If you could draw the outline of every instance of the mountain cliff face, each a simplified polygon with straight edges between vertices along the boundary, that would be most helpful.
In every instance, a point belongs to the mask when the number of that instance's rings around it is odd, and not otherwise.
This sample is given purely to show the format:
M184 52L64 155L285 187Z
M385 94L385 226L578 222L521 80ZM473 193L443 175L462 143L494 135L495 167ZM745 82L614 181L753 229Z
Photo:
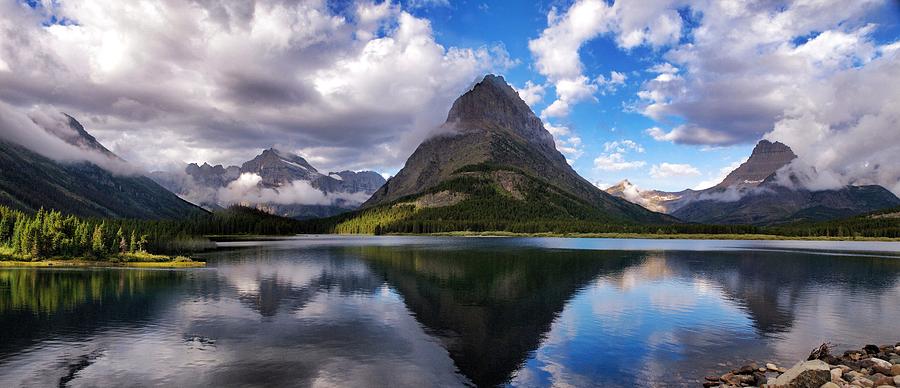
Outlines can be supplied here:
M52 160L15 143L0 141L0 204L27 211L35 211L41 208L55 209L67 214L92 217L138 218L146 219L179 218L203 213L203 210L179 198L148 178L140 175L117 175L88 162L63 163ZM67 116L70 129L63 130L48 128L49 132L78 147L94 151L111 158L119 159L95 139L72 116Z
M684 221L711 224L740 224L769 225L800 221L819 221L851 216L900 205L900 199L881 186L850 186L834 190L809 191L798 184L788 187L775 179L780 170L791 163L797 157L789 147L781 143L762 140L757 144L748 160L729 174L722 182L711 188L697 191L689 190L679 192L641 191L621 184L608 188L607 192L651 209L662 211Z
M287 190L295 189L294 184L300 182L319 192L323 198L311 203L305 198L294 199L282 197L277 201L268 201L258 202L251 198L235 202L247 206L253 206L273 214L300 219L327 217L355 209L385 182L384 178L378 173L370 171L356 172L350 171L332 172L325 174L320 172L300 156L270 148L240 166L228 166L190 163L181 174L157 172L152 175L154 179L167 188L192 202L209 209L219 209L235 203L233 194L224 199L222 193L229 190L229 186L244 174L259 176L258 189L271 191L276 198Z
M490 197L511 206L528 204L543 199L546 213L527 215L504 215L540 219L576 219L597 221L665 223L672 219L607 194L578 175L556 149L552 135L544 128L541 121L502 77L487 75L469 91L455 101L442 128L443 133L424 141L411 155L402 169L363 204L363 208L390 206L400 203L412 203L425 208L461 206ZM494 206L486 203L480 206Z

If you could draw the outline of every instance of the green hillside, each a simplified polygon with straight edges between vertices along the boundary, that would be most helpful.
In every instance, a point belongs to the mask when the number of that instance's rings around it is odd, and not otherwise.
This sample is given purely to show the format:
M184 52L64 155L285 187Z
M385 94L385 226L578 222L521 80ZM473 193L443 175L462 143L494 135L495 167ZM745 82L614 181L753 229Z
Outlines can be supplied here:
M183 200L146 177L138 175L115 175L95 165L84 162L68 164L54 161L16 144L0 141L0 204L28 212L35 212L41 208L58 210L65 214L93 217L132 218L152 219L165 218L182 218L205 213L202 209Z
M420 194L409 195L388 203L330 218L307 221L305 231L317 233L429 233L455 231L504 231L528 233L549 231L560 232L615 231L624 230L626 225L635 225L631 220L612 216L605 209L589 203L523 171L510 167L482 164L465 166L458 170L448 179Z

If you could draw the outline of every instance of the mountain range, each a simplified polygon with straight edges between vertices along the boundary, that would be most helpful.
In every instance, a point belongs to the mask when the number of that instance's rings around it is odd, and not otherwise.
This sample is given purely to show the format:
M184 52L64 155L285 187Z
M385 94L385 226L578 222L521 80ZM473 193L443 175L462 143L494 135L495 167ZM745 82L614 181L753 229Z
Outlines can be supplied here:
M677 222L673 217L651 211L602 191L577 174L555 146L553 137L544 127L542 122L501 76L487 75L453 103L440 133L419 145L396 176L392 177L363 204L363 210L342 218L347 225L360 224L373 225L368 219L378 214L392 218L395 224L418 225L454 224L462 228L506 228L522 224L587 222L602 223L666 223Z
M30 212L41 208L56 209L68 214L93 217L136 218L147 219L176 218L205 213L202 209L183 200L148 178L135 173L117 174L90 162L61 162L51 159L13 142L0 140L0 204ZM85 130L81 123L70 116L66 116L67 125L47 130L67 142L86 151L98 153L100 157L124 163L121 159L106 148Z
M793 168L798 156L785 144L761 140L747 160L711 189L674 191L641 190L626 180L603 191L577 174L555 146L554 137L503 77L487 75L453 103L439 132L419 145L396 175L387 181L374 171L320 172L301 156L270 147L238 167L191 163L178 172L155 172L146 177L135 171L116 173L91 161L59 162L9 140L0 140L0 204L27 211L50 208L81 216L150 219L183 217L236 204L252 206L273 214L300 219L323 218L332 232L417 232L463 230L557 231L583 229L579 225L673 224L678 223L769 225L834 219L900 206L900 199L880 185L857 185L813 191L804 186L805 173ZM66 142L105 161L128 164L97 141L75 118L66 115L63 124L43 129Z
M708 224L736 224L769 225L803 221L818 221L851 216L886 208L900 206L900 199L883 187L875 185L850 186L826 190L811 190L804 188L793 171L787 168L797 157L789 147L781 143L762 140L756 146L747 161L731 172L718 184L708 189L671 192L652 190L642 191L626 180L606 189L608 193L631 201L652 210L667 213L683 221Z
M155 172L150 176L165 187L192 202L212 210L235 204L251 206L282 216L300 219L326 217L355 209L375 192L385 181L381 175L372 171L346 171L321 173L300 156L271 148L239 166L228 166L190 163L181 173ZM245 183L257 188L238 187ZM246 182L238 181L243 178L251 180Z

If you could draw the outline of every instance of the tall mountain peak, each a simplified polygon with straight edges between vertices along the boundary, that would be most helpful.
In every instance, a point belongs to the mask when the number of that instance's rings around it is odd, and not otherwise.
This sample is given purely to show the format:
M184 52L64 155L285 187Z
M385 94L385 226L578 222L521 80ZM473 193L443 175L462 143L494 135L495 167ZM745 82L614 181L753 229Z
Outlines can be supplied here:
M554 201L558 209L570 209L570 205L588 209L598 218L665 223L670 219L609 195L578 175L556 148L552 134L545 129L542 122L503 77L489 74L453 103L444 126L450 134L432 137L421 144L407 160L404 167L363 204L363 208L389 204L407 197L420 196L425 203L436 203L430 196L439 184L465 181L470 178L488 181L505 192L502 200L486 192L466 193L471 187L464 184L457 194L442 193L459 200L470 195L484 200L533 202ZM539 217L559 217L574 216L566 210L545 212ZM549 192L559 196L548 199Z
M505 80L502 76L488 74L470 90L457 99L453 104L448 114L446 126L450 126L461 132L495 130L505 130L513 132L531 143L539 145L547 151L555 150L555 144L552 135L543 127L543 123Z
M796 154L786 145L780 142L772 142L764 139L758 142L754 148L749 159L736 169L727 175L725 179L715 187L718 188L725 188L733 186L755 187L759 185L778 170L797 158Z

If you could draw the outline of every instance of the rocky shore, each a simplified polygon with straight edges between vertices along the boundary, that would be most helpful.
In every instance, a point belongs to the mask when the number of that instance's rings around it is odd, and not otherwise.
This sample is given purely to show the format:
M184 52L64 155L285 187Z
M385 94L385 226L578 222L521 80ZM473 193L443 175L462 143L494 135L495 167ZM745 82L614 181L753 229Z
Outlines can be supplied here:
M859 350L848 350L837 356L831 354L832 350L828 344L824 344L812 351L806 361L800 362L788 369L769 363L762 366L752 363L719 376L706 376L703 387L749 387L772 388L872 388L900 387L900 342L893 345L878 346L869 344Z

